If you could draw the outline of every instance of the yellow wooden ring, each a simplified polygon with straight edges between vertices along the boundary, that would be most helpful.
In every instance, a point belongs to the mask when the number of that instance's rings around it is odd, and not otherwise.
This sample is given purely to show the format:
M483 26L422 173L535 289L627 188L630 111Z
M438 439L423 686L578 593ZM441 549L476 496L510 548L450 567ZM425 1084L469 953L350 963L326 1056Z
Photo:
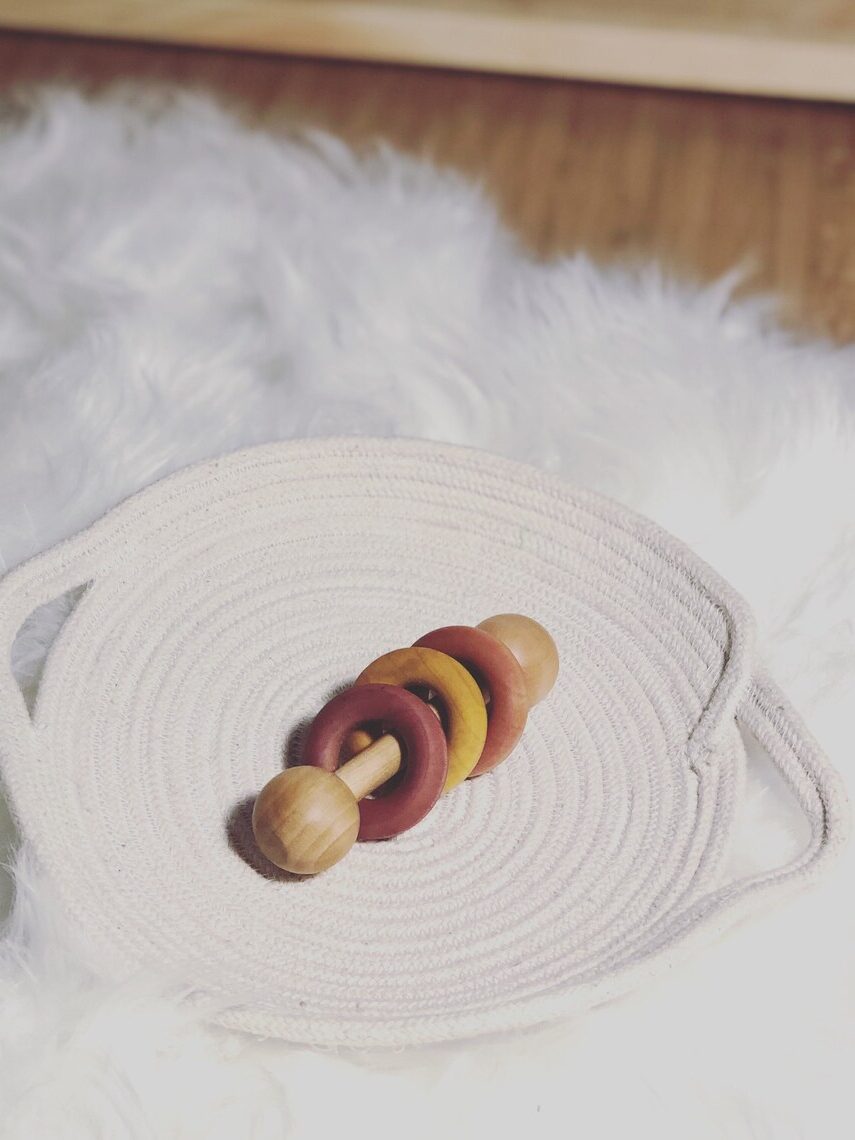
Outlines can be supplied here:
M359 685L372 683L427 687L437 694L446 715L448 751L448 772L444 791L448 791L466 779L477 764L484 747L488 725L487 711L479 686L472 676L458 661L439 651L421 647L410 647L392 651L378 658L362 672L355 683Z

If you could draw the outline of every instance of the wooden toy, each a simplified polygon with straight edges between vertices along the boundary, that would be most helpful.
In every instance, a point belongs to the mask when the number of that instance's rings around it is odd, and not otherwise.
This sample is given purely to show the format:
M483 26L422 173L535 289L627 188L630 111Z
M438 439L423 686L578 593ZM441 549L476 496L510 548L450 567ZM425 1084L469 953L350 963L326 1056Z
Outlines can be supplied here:
M551 636L539 623L523 615L503 614L488 619L476 627L450 626L432 631L409 648L396 650L379 657L360 674L353 687L333 698L316 717L305 739L303 764L276 775L258 794L252 817L254 835L261 852L278 867L299 875L313 875L335 865L358 840L377 840L397 836L421 821L443 794L467 778L483 774L505 760L520 739L529 709L550 691L558 674L558 653ZM341 755L352 753L355 745L361 750L341 765ZM382 733L374 740L370 725L382 725ZM409 685L430 699L430 704L408 689Z

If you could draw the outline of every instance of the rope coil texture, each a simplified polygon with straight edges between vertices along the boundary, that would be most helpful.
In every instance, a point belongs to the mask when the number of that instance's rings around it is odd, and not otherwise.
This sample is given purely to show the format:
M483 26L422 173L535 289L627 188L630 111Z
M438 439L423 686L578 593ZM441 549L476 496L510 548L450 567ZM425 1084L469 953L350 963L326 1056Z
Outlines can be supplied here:
M184 470L130 499L84 532L19 568L0 583L0 629L7 663L0 672L0 760L15 815L86 940L98 970L115 977L152 965L188 982L226 1025L310 1044L398 1047L521 1027L584 1009L624 991L766 899L815 876L845 839L849 816L839 781L771 680L753 676L752 618L741 598L698 558L654 524L597 495L570 487L546 473L480 452L424 442L351 439L269 444ZM336 689L354 680L366 660L450 622L475 624L484 614L523 609L555 636L563 663L556 689L532 714L516 753L497 770L462 785L413 830L391 842L359 845L337 868L310 881L293 881L255 853L249 822L254 795L299 749L300 731ZM722 868L740 799L746 757L739 724L755 735L785 775L812 824L812 842L789 866L737 883L722 883ZM82 583L90 584L51 650L32 719L9 672L8 646L33 608Z

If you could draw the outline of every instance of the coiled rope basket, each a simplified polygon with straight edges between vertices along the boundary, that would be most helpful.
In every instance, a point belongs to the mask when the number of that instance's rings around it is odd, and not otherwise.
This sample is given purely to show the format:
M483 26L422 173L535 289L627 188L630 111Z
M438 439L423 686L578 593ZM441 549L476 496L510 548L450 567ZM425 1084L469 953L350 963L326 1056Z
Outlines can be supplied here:
M773 682L754 672L751 615L738 595L690 551L648 520L534 469L479 452L415 441L353 439L267 445L184 470L133 497L83 533L19 568L0 582L0 626L7 664L0 674L0 755L13 811L102 972L124 978L142 966L167 971L217 1003L217 1019L232 1026L305 1043L387 1047L445 1040L557 1019L622 992L754 906L818 873L844 839L848 813L838 780ZM557 687L533 713L518 749L501 768L460 786L411 831L391 841L358 845L345 862L313 880L297 881L258 862L248 824L255 793L298 752L301 730L334 691L353 680L364 662L437 626L522 609L544 624L557 639L562 665ZM740 728L756 737L787 780L812 825L810 843L790 865L740 882L723 882L723 865L740 800L746 756ZM32 609L81 584L89 584L51 650L32 717L9 671L9 645Z

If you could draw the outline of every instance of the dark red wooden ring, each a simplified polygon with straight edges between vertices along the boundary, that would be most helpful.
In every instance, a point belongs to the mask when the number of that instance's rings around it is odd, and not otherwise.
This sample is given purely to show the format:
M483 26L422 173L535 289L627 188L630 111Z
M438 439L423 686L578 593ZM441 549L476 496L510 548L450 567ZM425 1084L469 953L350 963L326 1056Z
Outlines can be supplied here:
M446 781L448 764L446 738L435 715L425 703L408 690L393 685L369 684L346 690L331 700L316 716L307 734L304 747L304 763L333 772L337 769L342 747L350 731L372 722L382 722L383 730L397 737L404 754L405 769L400 782L386 794L375 799L363 799L360 803L359 840L376 840L394 837L416 825L437 802Z
M469 778L480 775L494 768L506 758L517 744L524 729L529 709L525 677L517 659L506 645L484 630L465 626L448 626L434 630L415 642L416 646L434 649L453 657L466 667L489 692L487 737L481 756Z

